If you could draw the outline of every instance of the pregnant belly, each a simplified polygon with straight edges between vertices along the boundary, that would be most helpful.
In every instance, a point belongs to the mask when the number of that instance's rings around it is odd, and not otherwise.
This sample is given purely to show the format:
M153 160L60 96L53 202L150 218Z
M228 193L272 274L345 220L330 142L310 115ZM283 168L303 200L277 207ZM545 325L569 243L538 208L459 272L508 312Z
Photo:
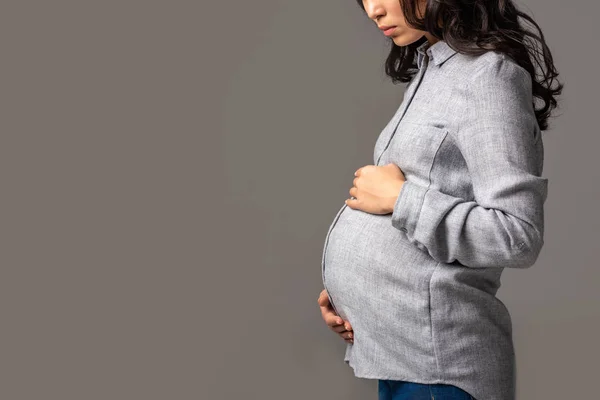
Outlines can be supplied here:
M427 335L430 328L429 303L429 282L434 269L437 264L426 252L409 243L403 233L391 225L391 214L378 215L352 209L344 205L334 220L327 237L323 258L323 283L329 294L337 313L357 329L377 329L378 324L398 324L397 334L402 335L421 330Z

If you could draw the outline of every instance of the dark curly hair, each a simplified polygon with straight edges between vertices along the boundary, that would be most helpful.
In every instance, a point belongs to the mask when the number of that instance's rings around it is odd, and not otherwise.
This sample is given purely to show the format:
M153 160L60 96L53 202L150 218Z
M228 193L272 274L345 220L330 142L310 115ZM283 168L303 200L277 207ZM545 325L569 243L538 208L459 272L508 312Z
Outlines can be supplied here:
M424 17L420 18L416 15L418 0L399 0L406 22L415 29L426 31L439 40L443 40L452 48L461 54L478 55L491 50L505 53L531 74L535 113L540 130L547 130L550 114L557 105L556 96L561 94L564 84L557 80L558 73L553 62L553 58L538 24L528 15L517 9L512 0L427 0ZM417 71L415 56L417 48L428 39L424 36L417 41L406 46L398 46L391 40L391 50L385 62L385 73L395 82L409 82ZM519 17L531 23L538 33L528 31L520 24ZM535 108L536 96L544 103L540 109ZM544 66L540 75L536 75L534 63L540 67ZM541 52L535 48L534 40L541 44ZM365 11L362 0L357 0L360 7ZM552 87L553 81L557 83L556 87Z

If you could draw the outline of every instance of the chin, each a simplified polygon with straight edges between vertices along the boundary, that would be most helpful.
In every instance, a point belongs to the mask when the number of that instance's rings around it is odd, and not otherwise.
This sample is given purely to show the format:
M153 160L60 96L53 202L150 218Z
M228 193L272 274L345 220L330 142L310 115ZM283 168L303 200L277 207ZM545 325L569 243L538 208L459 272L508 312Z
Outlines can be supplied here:
M422 36L422 35L418 36L414 36L410 35L411 36L403 35L398 35L392 37L393 42L398 46L406 46L419 40Z
M407 46L409 43L410 45L410 42L396 38L392 38L392 39L396 46L402 46L400 47Z

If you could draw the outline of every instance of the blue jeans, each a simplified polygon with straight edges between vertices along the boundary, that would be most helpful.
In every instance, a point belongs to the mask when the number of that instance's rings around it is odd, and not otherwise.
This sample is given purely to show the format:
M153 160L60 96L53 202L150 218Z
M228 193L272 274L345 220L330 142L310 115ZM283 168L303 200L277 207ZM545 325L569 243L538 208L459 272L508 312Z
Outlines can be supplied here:
M443 384L425 384L410 382L395 380L378 380L378 384L379 400L476 400L470 394L455 386Z

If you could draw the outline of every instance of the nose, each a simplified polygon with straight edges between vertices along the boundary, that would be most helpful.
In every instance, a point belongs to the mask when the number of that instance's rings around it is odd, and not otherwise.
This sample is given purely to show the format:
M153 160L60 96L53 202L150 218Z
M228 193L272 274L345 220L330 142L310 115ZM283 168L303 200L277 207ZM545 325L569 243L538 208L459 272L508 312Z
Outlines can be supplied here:
M382 15L385 15L385 10L380 0L364 0L363 2L365 11L370 19L372 19L376 23Z

